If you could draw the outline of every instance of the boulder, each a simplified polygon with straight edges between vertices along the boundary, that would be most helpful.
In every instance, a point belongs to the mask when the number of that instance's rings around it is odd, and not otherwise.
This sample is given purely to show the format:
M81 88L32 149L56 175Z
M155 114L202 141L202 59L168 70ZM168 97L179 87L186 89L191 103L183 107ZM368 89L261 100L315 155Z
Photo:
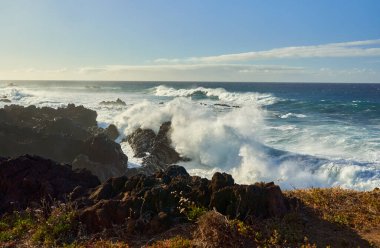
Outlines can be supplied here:
M89 189L95 187L100 183L96 177L92 175L87 171L73 171L69 165L59 164L51 160L42 158L37 156L25 155L14 159L4 159L0 160L0 214L15 210L24 209L31 205L40 205L42 200L50 201L53 200L65 200L68 194L70 194L78 185L84 189Z
M135 171L142 173L151 174L155 172L160 170L164 170L171 165L184 160L179 154L172 146L170 136L171 126L171 122L166 122L161 125L158 133L156 135L153 130L149 129L145 129L137 128L133 133L128 136L127 140L134 152L135 157L143 158L143 166L134 171L129 173L135 173Z
M210 208L214 208L219 212L230 217L244 219L248 216L251 215L264 218L276 216L283 216L288 210L285 199L279 187L272 182L270 183L257 183L253 185L237 185L224 187L218 190L213 192L210 202Z
M213 192L215 192L222 188L235 185L234 184L234 180L231 175L224 173L216 172L213 176L211 182L211 188Z
M118 138L120 134L117 128L114 124L110 124L104 131L105 135L107 135L108 138L112 140L114 140Z

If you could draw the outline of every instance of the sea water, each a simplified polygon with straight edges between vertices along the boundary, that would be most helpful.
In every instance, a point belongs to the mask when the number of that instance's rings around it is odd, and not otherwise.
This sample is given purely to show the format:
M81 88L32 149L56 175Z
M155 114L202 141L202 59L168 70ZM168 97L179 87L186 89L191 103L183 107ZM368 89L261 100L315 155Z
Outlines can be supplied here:
M192 160L180 163L192 174L210 178L215 171L222 171L232 174L236 182L247 184L259 181L273 181L285 188L324 187L337 186L362 190L369 190L380 186L380 84L255 83L149 82L133 82L15 81L1 81L0 86L0 99L9 99L12 103L0 102L0 107L10 104L62 107L71 102L98 111L98 125L104 127L114 122L121 134L119 141L137 128L150 128L157 132L162 122L172 121L171 137L174 148L183 156ZM139 166L140 160L134 158L130 148L126 143L122 143L122 148L129 158L130 166ZM126 106L114 105L101 105L100 101L114 101L118 98L126 102Z

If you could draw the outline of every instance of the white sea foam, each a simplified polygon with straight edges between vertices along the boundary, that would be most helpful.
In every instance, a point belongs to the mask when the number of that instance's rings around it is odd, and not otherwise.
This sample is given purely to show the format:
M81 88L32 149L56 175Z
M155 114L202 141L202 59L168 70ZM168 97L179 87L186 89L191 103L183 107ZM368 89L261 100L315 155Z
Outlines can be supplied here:
M132 148L131 147L128 142L123 142L119 145L121 145L121 148L125 155L126 154L128 157L128 168L133 168L140 167L142 164L142 158L138 158L134 157L134 153Z
M302 118L306 118L307 116L303 114L287 113L288 114L280 115L280 118L285 119L291 117Z
M263 94L252 92L247 93L229 92L222 88L210 88L200 87L188 89L178 89L172 88L162 85L155 87L155 95L158 96L183 97L190 97L196 94L203 94L208 97L212 98L216 98L221 101L243 105L247 104L270 105L276 103L279 99L270 94Z
M189 163L180 163L192 173L203 176L210 177L214 171L224 171L232 174L238 183L252 183L258 181L275 181L285 188L297 187L340 186L347 188L366 189L371 189L380 183L380 169L377 163L370 163L366 166L355 161L344 159L326 159L279 151L264 145L262 135L265 128L265 119L266 113L260 107L246 106L239 109L233 109L227 112L217 113L205 106L199 105L186 98L177 98L169 102L161 105L146 101L135 105L116 118L115 122L127 135L138 127L150 128L157 132L161 123L165 121L172 121L173 131L171 135L173 145L180 154L193 160Z

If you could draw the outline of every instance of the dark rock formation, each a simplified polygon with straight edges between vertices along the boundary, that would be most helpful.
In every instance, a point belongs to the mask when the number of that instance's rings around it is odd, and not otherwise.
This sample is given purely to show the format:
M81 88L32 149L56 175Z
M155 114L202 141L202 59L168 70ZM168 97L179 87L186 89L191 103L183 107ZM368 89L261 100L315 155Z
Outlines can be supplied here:
M126 106L126 103L119 98L118 97L116 101L103 101L99 103L102 105L113 105Z
M115 140L120 134L116 126L112 124L110 124L104 131L104 132L111 140Z
M230 217L244 219L250 216L265 218L284 215L289 209L289 201L285 199L279 187L271 183L258 183L251 185L237 185L229 174L221 173L216 173L211 180L189 175L183 167L177 166L170 166L167 170L157 172L152 175L139 174L129 177L125 176L110 178L100 185L98 179L85 170L73 171L68 165L56 163L50 160L35 156L26 155L13 159L0 158L0 214L29 207L40 207L42 200L70 200L78 209L79 218L89 232L97 232L107 228L112 228L115 224L125 225L128 232L150 234L161 232L168 229L172 224L187 222L186 212L193 206L203 207L211 210L215 209L219 212Z
M6 98L2 98L1 100L0 98L0 102L10 103L12 101Z
M14 159L0 159L0 214L9 211L26 208L27 206L40 205L42 200L50 201L53 200L65 200L65 197L77 187L79 186L87 190L96 186L100 183L98 179L87 171L72 171L70 166L62 164L57 164L56 162L36 156L25 155Z
M80 209L80 219L87 227L89 231L96 232L111 227L116 224L126 224L131 231L136 232L153 233L168 228L171 224L186 221L186 217L180 210L187 207L184 203L184 198L198 206L210 209L214 208L221 213L231 217L244 219L248 216L265 217L281 216L288 211L285 199L279 187L271 183L259 183L252 185L235 185L232 177L224 173L216 173L211 181L203 178L190 176L182 166L170 166L167 170L159 172L149 176L141 174L129 177L112 178L96 188L89 196L92 202L89 206Z
M135 153L135 157L143 158L143 167L135 171L143 173L151 174L157 171L166 169L169 165L174 164L184 159L178 153L171 145L170 134L171 126L171 122L164 122L161 126L157 135L152 129L138 129L134 131L131 135L129 135L127 140L130 145Z
M103 181L112 176L120 176L125 174L128 159L123 153L119 144L112 141L118 136L118 132L115 126L111 125L105 130L97 127L96 119L97 115L95 111L87 109L82 106L77 106L70 104L65 108L61 108L55 109L46 107L40 108L33 106L25 107L14 105L6 106L0 110L0 156L16 157L25 154L34 154L60 162L67 163L74 163L74 168L86 168L96 175Z

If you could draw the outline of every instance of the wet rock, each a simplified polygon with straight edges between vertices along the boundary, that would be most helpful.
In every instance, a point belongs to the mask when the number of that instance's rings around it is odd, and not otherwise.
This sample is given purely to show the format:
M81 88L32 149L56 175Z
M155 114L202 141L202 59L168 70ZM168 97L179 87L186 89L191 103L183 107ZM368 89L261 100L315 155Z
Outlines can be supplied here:
M136 170L142 173L151 174L155 172L160 170L164 170L171 165L176 163L180 161L186 160L180 156L171 145L170 133L171 129L171 122L164 122L161 126L157 135L152 129L138 129L134 131L131 135L129 135L127 140L134 152L136 157L143 158L143 166Z
M113 105L126 106L126 103L119 98L118 97L116 101L103 101L99 103L102 105Z
M68 194L72 192L75 188L79 186L85 189L96 187L100 183L96 177L91 175L88 171L72 171L71 167L67 165L57 163L53 161L36 156L25 155L14 159L0 160L0 214L9 211L23 209L27 207L31 204L40 204L42 200L64 200Z
M129 135L127 140L134 152L136 158L137 157L141 157L139 158L146 156L146 153L150 151L154 143L154 142L156 135L153 130L147 129L142 129L138 128L138 129L134 131L131 135Z
M104 132L108 137L109 139L114 140L120 135L120 134L116 126L112 124L110 124L104 131Z
M0 99L0 102L11 103L11 100L10 100L6 98L2 98L4 99Z

